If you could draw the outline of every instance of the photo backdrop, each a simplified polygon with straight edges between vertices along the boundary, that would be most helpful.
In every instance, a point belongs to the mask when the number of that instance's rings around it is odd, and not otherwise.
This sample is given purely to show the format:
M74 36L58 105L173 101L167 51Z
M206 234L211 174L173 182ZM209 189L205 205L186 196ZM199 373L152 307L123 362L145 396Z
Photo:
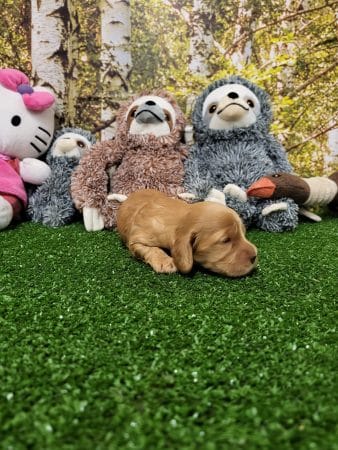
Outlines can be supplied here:
M281 140L296 171L305 176L328 173L338 168L338 76L338 0L159 0L58 0L0 0L0 66L17 68L33 76L34 82L50 87L57 94L59 124L78 125L101 134L102 139L112 136L116 107L129 95L147 89L163 87L172 92L189 117L195 96L213 80L236 73L251 79L270 93L274 107L274 118L272 132Z

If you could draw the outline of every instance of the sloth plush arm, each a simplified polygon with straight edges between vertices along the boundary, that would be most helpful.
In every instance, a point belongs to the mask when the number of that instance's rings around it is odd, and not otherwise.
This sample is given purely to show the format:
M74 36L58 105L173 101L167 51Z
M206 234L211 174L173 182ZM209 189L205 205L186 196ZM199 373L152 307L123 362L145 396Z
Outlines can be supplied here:
M206 164L203 164L204 159L199 156L199 148L196 144L191 147L189 157L185 161L185 173L184 184L185 194L189 194L185 197L183 196L181 197L187 199L192 198L205 199L210 191L214 186L213 178ZM189 197L190 194L193 197Z
M107 200L109 178L107 172L108 167L120 163L124 152L117 146L115 141L106 141L97 144L82 158L79 165L72 175L71 188L72 197L76 208L84 212L84 223L87 231L95 231L104 228L101 211Z
M266 152L273 162L275 166L276 173L281 172L288 172L288 173L292 172L292 168L287 158L286 152L282 145L272 136L268 134L266 144Z
M187 145L182 143L179 143L178 146L178 150L181 155L181 160L184 161L186 160L189 154L189 149Z

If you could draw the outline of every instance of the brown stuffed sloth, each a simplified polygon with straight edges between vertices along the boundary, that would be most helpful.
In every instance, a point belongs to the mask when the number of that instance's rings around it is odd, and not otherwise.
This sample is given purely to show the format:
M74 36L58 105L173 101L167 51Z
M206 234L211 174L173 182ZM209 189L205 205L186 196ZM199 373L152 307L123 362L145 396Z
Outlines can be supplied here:
M110 184L110 192L127 196L132 192L145 188L156 189L174 197L183 192L184 167L183 162L188 153L187 149L181 141L185 126L185 120L182 112L171 95L160 90L150 93L143 93L122 105L116 115L116 139L96 144L88 154L84 156L72 176L71 191L76 208L83 211L85 228L89 231L94 231L102 229L115 227L118 202L107 198Z

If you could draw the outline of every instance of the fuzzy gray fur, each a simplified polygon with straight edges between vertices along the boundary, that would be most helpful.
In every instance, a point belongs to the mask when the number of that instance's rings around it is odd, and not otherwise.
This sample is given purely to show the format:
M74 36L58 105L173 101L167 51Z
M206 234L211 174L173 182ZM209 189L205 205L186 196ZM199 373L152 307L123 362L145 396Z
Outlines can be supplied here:
M89 132L79 128L63 128L55 134L54 139L47 155L46 160L51 170L51 174L45 182L35 190L29 198L29 202L27 210L28 217L34 222L39 222L51 227L57 227L65 225L73 221L78 214L71 197L70 191L71 175L79 163L79 159L76 157L53 156L52 152L55 144L55 141L64 134L70 132L80 134L93 144L95 143L95 137Z
M185 190L194 194L198 197L204 199L212 187L222 191L227 184L233 183L245 190L255 181L267 174L282 172L291 172L291 167L287 159L285 151L281 145L269 132L269 128L272 118L272 113L268 94L257 86L249 81L238 76L232 76L226 79L219 80L209 85L198 98L195 105L192 118L194 128L195 142L185 163ZM256 95L261 105L261 111L256 123L247 127L237 128L230 130L219 130L209 129L204 123L202 113L203 104L207 96L215 89L223 85L236 83L244 85ZM284 198L277 201L258 199L249 197L247 202L242 202L230 196L225 196L226 204L237 212L247 226L256 226L264 230L277 232L294 229L298 222L298 207L293 200ZM287 210L274 212L266 216L261 216L262 209L268 205L286 200L288 206Z

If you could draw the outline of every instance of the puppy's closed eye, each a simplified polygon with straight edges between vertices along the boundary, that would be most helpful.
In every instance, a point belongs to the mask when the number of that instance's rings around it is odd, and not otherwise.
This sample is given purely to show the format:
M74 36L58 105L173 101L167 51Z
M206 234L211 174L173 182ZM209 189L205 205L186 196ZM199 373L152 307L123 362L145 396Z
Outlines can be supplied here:
M222 239L222 243L225 244L230 243L231 242L231 238L230 237L226 237Z

